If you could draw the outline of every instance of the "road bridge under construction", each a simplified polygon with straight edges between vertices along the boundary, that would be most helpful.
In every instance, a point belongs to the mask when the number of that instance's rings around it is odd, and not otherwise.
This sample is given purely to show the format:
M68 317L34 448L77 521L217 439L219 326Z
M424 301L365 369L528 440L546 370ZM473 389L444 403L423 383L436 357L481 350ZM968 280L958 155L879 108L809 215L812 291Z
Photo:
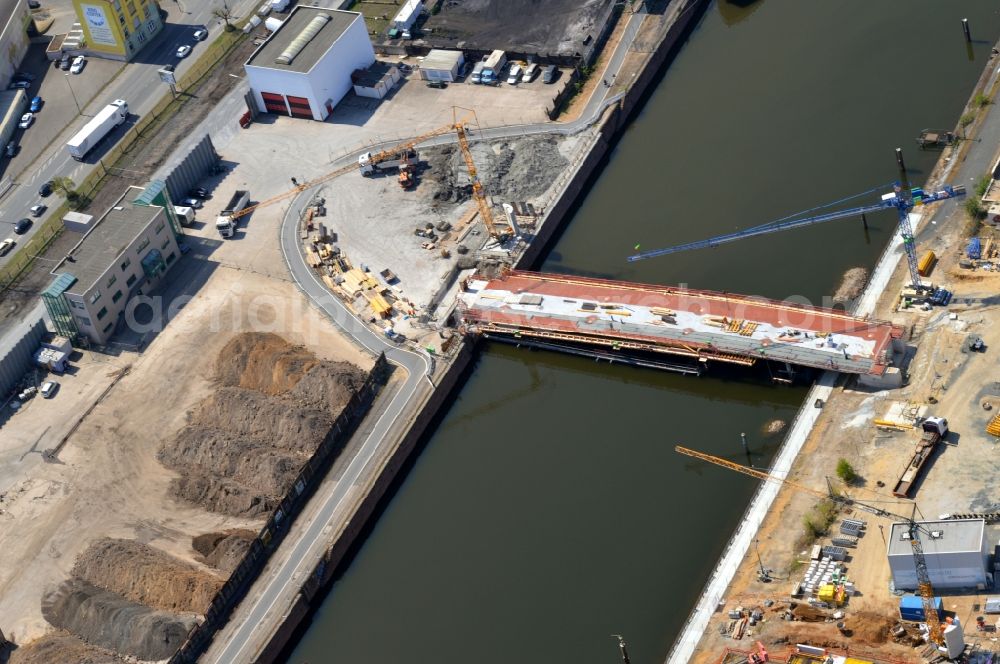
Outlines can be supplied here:
M475 277L465 280L457 309L465 331L492 339L608 358L634 356L665 359L660 368L699 367L713 361L746 366L765 361L859 375L864 382L886 387L901 384L900 370L892 364L894 354L903 355L902 328L891 323L855 317L836 310L742 295L545 273L509 271L494 279ZM659 366L655 359L638 363Z

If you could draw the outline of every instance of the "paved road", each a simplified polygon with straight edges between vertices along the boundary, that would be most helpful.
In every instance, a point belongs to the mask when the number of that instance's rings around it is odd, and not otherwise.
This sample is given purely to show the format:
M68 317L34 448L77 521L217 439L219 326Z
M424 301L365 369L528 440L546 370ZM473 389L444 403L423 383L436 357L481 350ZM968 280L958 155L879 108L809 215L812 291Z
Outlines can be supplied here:
M131 113L139 117L151 110L166 89L155 71L165 64L176 64L178 74L182 74L193 62L204 48L223 31L211 13L216 3L187 0L181 4L189 11L182 11L174 1L161 4L170 13L162 33L134 59L83 112L92 114L112 100L121 97L129 102ZM25 212L38 201L37 191L40 184L57 176L69 176L78 184L92 171L101 154L111 147L110 143L103 144L88 157L86 162L75 162L66 151L63 145L89 118L78 117L33 164L14 177L16 185L0 198L0 219L15 219L25 216ZM210 26L210 37L198 47L188 59L178 62L174 54L179 45L192 42L192 26ZM259 0L239 0L231 3L237 16L251 12ZM18 238L21 245L31 236L41 224L35 224L29 232ZM0 267L13 258L14 252L0 258ZM58 102L50 99L49 103L73 103L66 98ZM51 68L52 75L63 75Z
M313 519L302 531L291 533L281 546L290 548L280 554L274 569L269 569L263 586L252 589L238 615L242 622L232 621L220 636L203 661L224 664L252 661L262 644L258 639L271 633L275 620L290 606L304 577L313 568L327 546L327 542L323 535L335 521L349 520L354 497L351 492L378 451L387 434L403 413L416 406L417 397L432 386L430 380L431 366L426 356L393 344L371 330L331 293L306 263L301 253L297 219L294 211L303 208L313 192L303 192L290 207L281 231L282 250L290 271L301 290L349 336L373 353L384 352L390 361L405 368L408 373L405 383L393 397L332 491L326 496ZM477 132L475 139L482 140L522 135L553 133L568 135L581 131L597 122L606 108L620 99L621 94L607 99L607 90L601 86L589 101L578 119L567 123L498 127ZM642 15L631 16L624 35L610 61L607 77L619 70L638 30ZM369 146L341 159L333 167L355 162L360 152L373 149ZM455 142L458 138L449 134L427 141L426 145Z

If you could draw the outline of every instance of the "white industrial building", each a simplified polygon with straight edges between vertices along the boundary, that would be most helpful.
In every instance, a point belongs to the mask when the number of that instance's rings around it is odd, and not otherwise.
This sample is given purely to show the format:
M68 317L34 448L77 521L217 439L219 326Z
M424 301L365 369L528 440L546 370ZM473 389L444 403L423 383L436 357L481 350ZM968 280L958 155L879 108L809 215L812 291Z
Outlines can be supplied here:
M353 91L359 96L380 99L384 98L395 86L401 79L401 75L395 65L377 61L365 70L358 70L352 73Z
M298 5L284 22L253 54L244 66L249 84L258 108L262 112L325 120L337 104L352 88L352 73L360 69L365 69L376 60L361 13Z
M437 49L432 49L420 64L419 72L421 78L425 80L433 80L453 82L458 79L461 68L464 63L464 57L462 51L456 51Z
M988 547L984 519L979 519L918 522L920 529L919 536L927 563L931 584L936 589L973 588L992 584L992 574L988 572ZM897 590L916 590L918 585L908 523L895 523L890 529L887 553L894 585Z

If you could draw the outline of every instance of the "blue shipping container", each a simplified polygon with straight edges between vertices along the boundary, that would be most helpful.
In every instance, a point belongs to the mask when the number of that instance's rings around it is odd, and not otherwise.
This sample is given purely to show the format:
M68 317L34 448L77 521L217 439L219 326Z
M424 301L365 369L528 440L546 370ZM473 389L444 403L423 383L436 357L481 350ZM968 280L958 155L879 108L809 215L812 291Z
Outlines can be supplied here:
M901 619L905 621L917 622L925 620L925 615L923 607L923 601L920 596L910 595L902 596L900 600L899 610ZM937 610L940 615L943 610L943 602L941 598L933 598L932 601Z

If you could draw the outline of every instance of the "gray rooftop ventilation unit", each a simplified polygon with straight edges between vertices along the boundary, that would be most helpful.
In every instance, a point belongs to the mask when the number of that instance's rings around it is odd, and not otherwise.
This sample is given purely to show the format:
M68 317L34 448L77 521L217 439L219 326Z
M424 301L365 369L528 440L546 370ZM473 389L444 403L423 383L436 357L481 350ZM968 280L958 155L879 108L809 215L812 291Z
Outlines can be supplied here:
M290 43L288 47L275 59L275 64L280 64L289 65L292 61L306 45L309 41L317 35L331 18L330 14L324 13L320 13L315 16Z

